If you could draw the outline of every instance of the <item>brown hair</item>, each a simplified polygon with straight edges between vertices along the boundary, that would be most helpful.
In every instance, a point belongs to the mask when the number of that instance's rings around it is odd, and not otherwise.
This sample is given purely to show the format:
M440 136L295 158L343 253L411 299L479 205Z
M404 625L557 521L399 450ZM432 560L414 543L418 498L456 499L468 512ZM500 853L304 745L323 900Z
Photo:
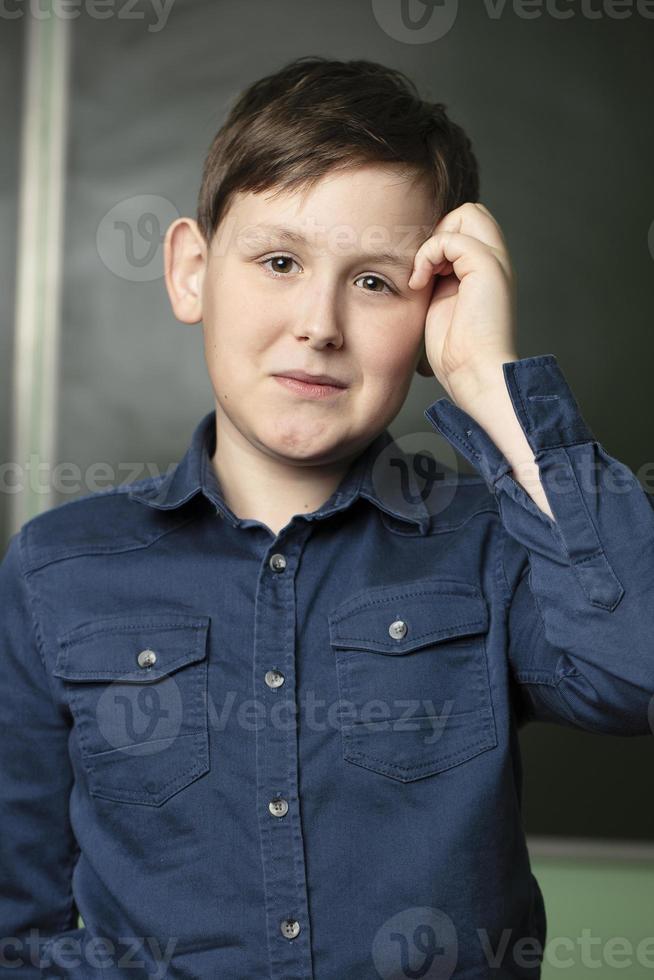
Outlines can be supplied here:
M422 101L414 83L404 73L368 60L339 61L317 56L305 56L293 60L278 71L254 82L238 96L227 118L215 136L205 159L197 211L197 223L206 241L210 243L236 192L258 192L278 188L277 193L311 187L327 173L369 163L404 163L415 178L428 180L433 199L433 223L464 202L479 200L478 166L469 140L462 128L447 117L444 104Z

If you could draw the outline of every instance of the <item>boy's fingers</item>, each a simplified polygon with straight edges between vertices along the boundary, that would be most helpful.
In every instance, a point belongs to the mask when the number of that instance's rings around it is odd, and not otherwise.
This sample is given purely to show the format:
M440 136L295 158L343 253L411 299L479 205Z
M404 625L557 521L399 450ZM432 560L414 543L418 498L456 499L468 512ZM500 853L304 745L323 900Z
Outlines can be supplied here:
M483 204L467 202L446 214L434 228L432 234L442 231L462 232L475 237L490 247L501 249L505 249L506 245L500 226L489 210Z
M502 258L498 251L489 247L476 238L462 233L442 231L433 235L420 247L414 259L414 270L409 281L410 288L421 289L426 285L432 275L444 273L450 263L454 272L460 280L466 275L478 269L486 263L497 262L502 264Z

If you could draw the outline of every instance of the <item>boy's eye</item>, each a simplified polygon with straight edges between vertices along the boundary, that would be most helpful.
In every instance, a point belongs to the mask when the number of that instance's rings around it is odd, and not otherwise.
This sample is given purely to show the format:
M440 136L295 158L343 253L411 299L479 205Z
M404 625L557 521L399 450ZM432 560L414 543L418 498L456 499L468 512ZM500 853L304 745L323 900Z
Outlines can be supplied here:
M393 293L394 291L386 281L375 275L367 274L361 277L367 284L364 291L377 292L383 292L383 290L372 289L368 289L367 285L375 282L386 288L389 293Z
M288 255L279 254L270 257L259 262L260 265L267 268L273 276L285 276L289 270L287 263L292 263L296 261ZM395 290L387 282L377 275L367 274L360 277L367 284L364 288L364 291L384 293L383 289L368 288L369 285L379 284L384 287L388 294L395 294ZM273 263L272 269L268 264Z
M283 263L292 263L295 261L290 256L280 255L275 255L261 262L260 264L265 267L270 263L275 263L274 268L270 270L274 276L278 274L285 275L287 270L284 267Z

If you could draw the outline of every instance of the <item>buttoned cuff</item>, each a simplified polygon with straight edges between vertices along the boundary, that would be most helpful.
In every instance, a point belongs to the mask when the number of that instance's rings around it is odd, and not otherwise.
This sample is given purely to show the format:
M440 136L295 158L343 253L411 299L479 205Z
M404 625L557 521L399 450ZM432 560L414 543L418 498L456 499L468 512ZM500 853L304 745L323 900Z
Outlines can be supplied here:
M519 423L536 459L545 451L594 441L594 435L583 418L578 404L554 355L544 354L502 363L503 376ZM481 474L492 491L499 479L511 469L511 464L476 420L446 397L438 399L425 410L424 415L430 422Z
M503 374L517 418L537 462L540 479L555 519L543 512L510 473L511 465L481 426L469 415L446 398L437 399L425 412L426 417L469 461L483 477L498 502L500 515L506 531L527 549L532 566L547 568L546 578L552 569L570 564L590 604L612 610L620 600L624 590L612 567L611 548L606 546L611 526L628 526L633 495L610 492L609 480L621 475L631 488L639 486L632 473L605 452L586 423L554 355L548 354L502 363Z

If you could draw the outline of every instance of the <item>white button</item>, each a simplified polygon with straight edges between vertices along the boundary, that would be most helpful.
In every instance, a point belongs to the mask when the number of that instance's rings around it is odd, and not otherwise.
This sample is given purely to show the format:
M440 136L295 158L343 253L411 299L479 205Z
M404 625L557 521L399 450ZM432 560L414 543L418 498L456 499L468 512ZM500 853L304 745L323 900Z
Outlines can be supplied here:
M271 556L269 561L269 565L272 570L278 572L283 571L286 567L287 562L284 556L280 553L276 553Z
M388 631L390 636L395 639L401 639L407 634L407 626L405 622L401 620L395 620L389 627Z
M278 688L283 684L285 679L283 674L275 668L266 672L265 679L266 684L271 688Z
M140 667L151 667L157 661L157 655L152 649L145 649L138 654L138 663Z
M281 817L285 816L289 808L288 803L284 798L276 797L269 802L269 810L272 815L277 817Z
M283 935L287 938L291 939L296 938L300 931L300 925L298 921L294 919L284 919L280 924L280 928Z

